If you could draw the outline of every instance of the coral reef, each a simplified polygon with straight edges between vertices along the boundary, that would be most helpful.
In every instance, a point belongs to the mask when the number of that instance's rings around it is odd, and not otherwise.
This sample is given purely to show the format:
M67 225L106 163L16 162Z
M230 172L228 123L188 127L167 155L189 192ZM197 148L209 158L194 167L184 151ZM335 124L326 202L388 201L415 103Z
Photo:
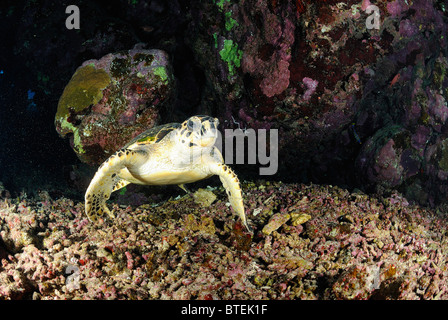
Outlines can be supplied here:
M82 11L82 29L65 31L63 8L53 0L25 0L0 4L3 49L0 68L0 150L0 254L0 299L432 299L448 299L447 281L448 107L448 2L440 0L276 1L244 0L138 1L118 0L111 3L79 0ZM267 181L256 181L251 165L235 167L242 180L248 219L255 234L249 235L233 213L223 188L199 188L188 194L172 189L145 189L134 185L115 193L110 202L117 218L98 226L89 222L84 213L83 194L93 174L85 164L98 164L140 132L156 124L182 120L192 114L207 114L220 117L221 129L278 129L279 172ZM367 25L374 4L379 12L378 28ZM54 132L54 123L60 136L69 136L75 154Z
M213 193L217 200L202 202L190 194L138 206L114 205L116 219L100 225L89 223L83 211L84 203L63 198L53 201L45 191L36 199L7 199L0 203L0 260L0 299L298 299L447 299L447 219L441 215L443 208L432 211L411 204L397 192L388 197L374 197L329 186L288 184L259 181L243 183L249 220L255 232L253 236L248 234L227 205L223 188L210 188L196 191L200 193Z
M25 0L18 6L6 4L1 6L3 35L6 51L1 69L2 104L10 107L1 110L2 127L6 127L0 147L11 150L0 155L0 159L7 169L1 171L3 182L21 189L14 173L24 171L13 163L28 161L29 172L37 172L44 162L47 171L73 160L69 146L63 146L47 127L31 125L36 121L44 123L54 120L55 103L76 68L88 59L100 59L112 52L124 54L136 43L146 42L148 48L158 48L169 54L179 86L173 104L172 120L162 116L160 122L178 121L192 114L207 114L219 116L223 128L279 129L279 179L300 182L328 183L380 192L397 189L409 199L432 205L445 201L447 190L444 155L447 90L447 34L446 3L437 0L333 1L259 1L253 0L169 2L154 0L150 3L120 0L105 6L82 0L84 26L79 31L60 30L65 17L51 0ZM106 128L94 128L95 136L82 128L75 130L92 110L87 108L63 122L81 159L90 163L99 163L114 149L140 130L135 123L125 127L117 122L103 124ZM401 126L404 135L412 141L398 141L392 135L393 144L378 137ZM379 8L379 29L366 26L369 15L367 8L373 4ZM397 170L381 168L377 163L387 154L394 153ZM148 126L156 122L165 106L151 111L145 108ZM142 115L132 107L120 120L133 122L133 114ZM24 143L30 136L37 137L46 143ZM103 89L100 95L89 96L93 101L108 96ZM394 174L394 179L380 181L386 172ZM104 120L106 109L96 115ZM125 103L126 93L121 98L116 104ZM120 127L125 134L115 134ZM21 127L20 133L11 127Z
M444 169L445 121L448 115L447 100L448 82L445 75L447 66L447 31L446 6L439 1L418 0L410 2L402 0L360 1L301 1L291 2L242 0L210 3L194 3L191 10L202 13L193 17L190 28L191 44L204 70L211 70L208 79L214 90L210 97L218 106L217 111L225 128L273 128L279 130L279 177L293 181L327 183L357 187L369 192L390 192L396 188L411 200L432 205L445 201L448 190L445 177L448 172ZM379 11L378 28L368 27L367 20L371 18L368 9L373 3ZM229 52L233 52L232 59L226 58Z
M169 102L173 92L173 78L166 53L160 50L147 50L135 48L126 52L107 55L98 60L88 60L79 67L65 88L59 102L55 120L56 129L61 136L71 135L71 145L81 161L91 164L99 164L134 137L140 133L159 123L161 113L169 111Z

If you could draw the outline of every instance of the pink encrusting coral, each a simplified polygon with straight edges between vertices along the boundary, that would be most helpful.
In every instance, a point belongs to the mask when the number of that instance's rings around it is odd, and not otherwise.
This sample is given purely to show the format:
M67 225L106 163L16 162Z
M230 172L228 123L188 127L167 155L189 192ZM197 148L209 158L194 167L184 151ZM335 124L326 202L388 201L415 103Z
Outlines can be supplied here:
M306 90L303 96L304 101L308 101L313 93L314 93L318 85L318 81L312 79L307 77L304 77L303 80L302 80L306 88Z
M260 181L256 183L243 182L248 218L254 230L254 235L247 234L241 224L226 204L226 196L223 189L213 189L217 198L211 203L195 202L195 197L188 195L135 207L113 204L116 220L97 225L88 221L84 213L84 204L64 198L53 200L43 193L36 199L3 200L0 204L0 299L363 299L448 299L447 270L448 243L444 240L448 225L444 207L433 211L409 204L398 192L386 198L378 198L329 186L287 184Z
M270 13L267 4L263 2L257 2L249 15L258 12L267 17L263 22L263 26L261 30L252 24L245 25L247 32L255 35L248 38L243 48L244 53L242 61L242 70L250 75L263 78L260 84L260 88L264 95L271 97L282 93L289 87L290 81L290 73L289 69L291 57L291 49L295 41L294 37L295 25L288 17L283 17ZM261 42L259 37L264 38ZM244 3L240 6L244 7ZM262 54L258 54L261 50Z

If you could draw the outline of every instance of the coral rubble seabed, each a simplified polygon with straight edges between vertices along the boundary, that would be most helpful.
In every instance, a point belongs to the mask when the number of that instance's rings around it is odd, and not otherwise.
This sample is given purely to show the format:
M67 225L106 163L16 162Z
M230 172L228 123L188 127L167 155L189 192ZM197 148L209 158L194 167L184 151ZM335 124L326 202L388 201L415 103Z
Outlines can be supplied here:
M381 198L358 193L351 193L338 187L313 185L287 184L261 181L243 183L248 217L255 233L252 237L246 233L227 203L223 188L214 189L217 199L209 206L201 206L191 194L154 205L150 203L137 207L112 205L117 219L98 225L89 222L84 213L84 204L64 198L53 200L43 191L37 199L5 199L0 202L0 299L363 299L447 299L447 219L437 210L430 210L410 204L398 194Z

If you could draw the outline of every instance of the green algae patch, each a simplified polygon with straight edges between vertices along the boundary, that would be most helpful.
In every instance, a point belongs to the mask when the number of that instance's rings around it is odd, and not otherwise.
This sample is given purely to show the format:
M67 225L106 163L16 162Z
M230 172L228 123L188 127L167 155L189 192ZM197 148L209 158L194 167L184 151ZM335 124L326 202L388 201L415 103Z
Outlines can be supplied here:
M236 20L232 18L232 12L230 11L225 13L225 27L227 31L229 31L234 27L239 25L237 21Z
M78 69L72 77L70 81L65 88L59 101L56 116L56 120L61 122L67 119L71 112L79 112L91 105L98 103L102 99L103 95L102 90L108 86L111 81L110 77L103 69L97 69L91 65L87 65Z
M218 6L220 10L223 10L224 9L224 5L227 1L228 4L230 1L231 0L214 0L214 3Z
M155 68L153 72L156 76L160 77L160 78L162 82L166 82L168 80L168 76L166 68L162 66Z
M235 73L235 69L240 67L240 64L243 52L241 52L243 51L238 49L238 45L231 40L226 39L225 41L224 39L224 45L223 49L219 52L221 59L227 63L229 72L232 77Z

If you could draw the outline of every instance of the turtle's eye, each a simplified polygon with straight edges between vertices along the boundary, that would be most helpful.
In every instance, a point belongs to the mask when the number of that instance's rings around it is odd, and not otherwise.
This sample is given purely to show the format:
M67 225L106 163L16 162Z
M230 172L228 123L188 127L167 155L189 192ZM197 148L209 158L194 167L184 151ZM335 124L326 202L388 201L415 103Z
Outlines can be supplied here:
M189 121L188 119L187 126L188 130L193 131L194 129L194 122L190 119Z
M187 123L187 129L190 131L199 132L202 126L201 123L197 118L193 117L193 118L188 120Z

